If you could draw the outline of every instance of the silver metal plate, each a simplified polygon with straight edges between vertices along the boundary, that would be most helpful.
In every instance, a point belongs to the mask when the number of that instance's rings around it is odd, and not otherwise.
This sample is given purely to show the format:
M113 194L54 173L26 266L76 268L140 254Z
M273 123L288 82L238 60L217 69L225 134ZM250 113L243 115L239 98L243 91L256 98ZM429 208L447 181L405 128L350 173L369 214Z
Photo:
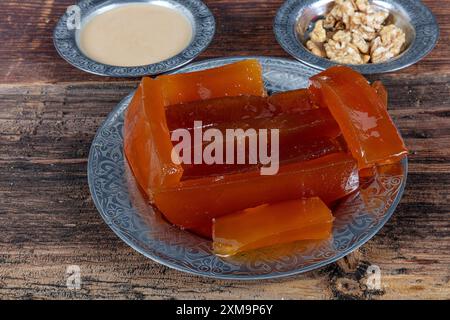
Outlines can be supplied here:
M436 45L439 35L439 29L435 17L427 7L417 0L373 0L372 4L391 13L388 20L402 29L406 35L406 48L400 55L386 62L375 64L351 65L352 68L363 74L372 74L390 72L405 68L417 62L427 55ZM333 0L287 0L280 8L276 15L273 27L276 38L279 43L288 53L301 62L319 70L324 70L338 64L328 59L319 57L311 53L304 45L308 39L308 34L311 24L330 10Z
M53 36L54 42L54 46L62 58L77 68L84 71L98 75L117 77L138 77L146 75L154 75L166 72L182 66L190 62L204 50L205 50L212 40L215 33L215 20L211 12L203 2L198 0L106 0L83 0L77 4L80 9L80 28L71 30L67 26L68 19L72 18L69 13L64 14L56 25ZM160 62L143 66L131 67L126 67L112 66L97 62L89 58L79 49L78 42L79 33L84 24L96 15L106 11L130 3L144 3L155 4L168 7L178 11L188 18L193 28L193 36L190 44L182 51L178 54L170 58Z
M365 243L374 236L392 215L404 191L407 173L407 159L378 174L373 181L363 186L360 191L341 202L333 211L335 218L333 229L333 236L330 240L318 242L300 242L253 251L230 258L222 258L213 254L210 241L173 226L164 220L159 212L148 205L138 190L123 155L123 130L124 114L134 93L130 93L111 113L98 131L92 143L88 161L88 181L93 200L102 217L110 228L126 243L148 258L177 270L214 278L250 280L276 278L293 275L319 268L340 259ZM318 72L298 62L286 59L258 57L262 65L266 88L271 92L290 90L307 86L309 77ZM176 72L187 72L208 69L240 60L245 58L224 58L204 61L188 66Z

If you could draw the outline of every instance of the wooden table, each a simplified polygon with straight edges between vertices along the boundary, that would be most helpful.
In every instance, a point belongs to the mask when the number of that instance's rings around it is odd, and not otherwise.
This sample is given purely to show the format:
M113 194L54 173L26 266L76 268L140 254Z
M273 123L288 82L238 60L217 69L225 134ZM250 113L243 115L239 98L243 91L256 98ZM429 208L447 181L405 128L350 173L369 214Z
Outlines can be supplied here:
M370 299L450 298L450 203L450 1L424 0L435 14L441 27L440 41L434 51L423 61L403 71L375 77L387 85L390 96L390 111L410 150L410 170L406 192L393 218L372 240L355 253L337 263L309 273L281 280L250 282L221 281L198 277L172 270L143 257L125 244L106 226L95 209L89 193L86 175L87 156L92 139L100 124L115 105L136 86L138 80L105 78L87 74L70 66L57 55L52 44L52 31L58 18L73 1L33 0L23 1L5 0L0 7L0 173L0 298L98 298L169 299L240 298L309 299L314 298L337 299L355 298ZM217 20L217 33L212 44L199 59L240 55L260 55L288 57L277 43L272 32L272 20L282 1L251 0L206 0ZM365 285L366 268L373 263L381 267L382 290L370 291ZM66 286L66 268L70 265L81 266L82 283L81 290L69 290Z

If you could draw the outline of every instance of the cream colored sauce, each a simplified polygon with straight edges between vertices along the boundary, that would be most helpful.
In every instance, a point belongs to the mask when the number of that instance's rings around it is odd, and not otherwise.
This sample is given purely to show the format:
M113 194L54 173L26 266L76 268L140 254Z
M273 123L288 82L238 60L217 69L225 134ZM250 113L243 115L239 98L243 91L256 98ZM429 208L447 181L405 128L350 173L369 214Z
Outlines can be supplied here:
M174 56L187 47L192 38L192 25L184 15L173 9L157 5L136 3L122 6L109 10L94 17L83 26L80 33L79 41L80 49L89 57L97 62L117 66L140 66L159 62Z

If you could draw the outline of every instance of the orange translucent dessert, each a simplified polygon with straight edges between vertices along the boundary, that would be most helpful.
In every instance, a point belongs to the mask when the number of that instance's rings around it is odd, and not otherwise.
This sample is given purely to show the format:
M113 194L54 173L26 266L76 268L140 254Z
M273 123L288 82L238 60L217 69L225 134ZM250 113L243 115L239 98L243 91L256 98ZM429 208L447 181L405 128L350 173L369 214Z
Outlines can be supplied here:
M345 146L342 145L340 140L331 138L321 138L323 137L309 141L302 141L296 144L291 144L291 149L285 149L280 153L279 166L283 166L295 162L312 160L326 155L346 151ZM249 162L248 157L247 156L246 162L242 164L187 164L183 164L183 168L184 172L181 181L183 181L205 177L216 177L221 180L221 176L226 175L249 172L260 170L264 167L259 163Z
M152 204L158 208L169 222L205 237L211 237L214 219L215 248L218 254L227 255L264 246L299 240L323 239L330 235L332 220L330 211L326 207L358 189L360 177L370 179L376 166L396 161L407 153L403 143L386 111L387 93L381 83L369 84L364 78L347 67L332 68L312 78L310 88L279 93L266 97L259 64L255 59L218 68L187 74L161 76L156 79L144 78L136 92L125 116L124 135L124 148L126 157L139 184L149 197ZM246 152L244 163L216 164L205 164L203 158L201 163L195 164L173 162L172 153L176 141L171 142L171 135L179 128L190 133L214 128L228 142L238 145L248 145L251 138L257 136L259 130L279 130L279 171L273 175L261 175L262 164ZM200 138L188 142L188 151L201 152L211 143ZM227 129L250 130L243 136L226 136ZM238 152L234 147L232 153L236 161ZM269 137L267 147L269 154L272 144Z
M335 138L341 134L339 127L327 109L321 108L319 109L313 109L295 113L283 114L267 118L247 118L233 122L222 123L218 125L206 124L204 125L206 129L216 129L220 131L225 139L222 148L222 153L226 154L226 147L231 139L234 146L245 144L249 145L251 141L258 144L258 137L259 129L278 129L279 157L280 164L288 160L294 160L301 161L313 159L334 152L338 152L343 150L342 146ZM246 170L260 166L254 158L252 162L247 153L246 155L245 164L194 164L194 154L197 152L202 152L210 142L203 142L200 148L195 147L194 139L191 139L191 147L187 150L183 151L190 153L190 164L183 164L184 172L183 179L213 175L221 175ZM245 135L231 137L226 135L227 129L241 129L245 131ZM269 151L272 146L269 139L268 144ZM237 148L235 148L235 159L237 159ZM169 124L172 119L168 119Z
M230 139L226 134L227 129L240 129L245 131L245 136L232 137L234 146L245 143L248 145L250 140L257 141L259 129L279 129L279 159L282 163L286 160L292 160L301 161L313 159L330 153L342 151L342 145L334 139L340 134L340 129L329 111L325 108L311 109L310 105L300 108L300 98L296 105L290 104L283 105L276 99L278 106L272 105L267 97L249 96L245 95L236 97L226 97L173 105L166 107L167 123L171 133L180 128L187 129L193 134L195 121L202 120L196 124L197 129L216 129L220 131L225 139L222 150L223 155ZM244 164L194 164L194 154L200 155L211 142L210 141L202 142L199 148L195 148L195 139L190 139L191 147L186 151L190 156L189 164L183 163L183 180L205 176L229 174L257 168L259 164L249 161L248 154ZM303 95L308 90L297 90L289 92L293 97ZM277 96L283 97L282 93ZM270 141L268 147L271 148Z
M388 93L385 87L382 83L381 81L374 81L371 85L375 90L379 97L381 99L387 109L388 101Z
M183 129L192 130L194 121L201 121L203 129L217 129L224 133L226 129L278 129L285 133L296 132L300 130L305 137L310 137L325 136L336 137L340 132L340 128L327 108L319 108L287 113L273 114L269 116L261 116L253 115L249 112L245 114L233 115L231 113L222 116L214 111L199 112L195 115L189 108L177 110L177 115L170 112L166 112L167 125L171 132L177 129ZM180 119L188 119L186 122Z
M220 123L228 123L248 119L258 119L272 117L282 112L280 110L270 105L266 97L245 95L234 97L224 97L167 106L166 111L168 126L172 131L179 128L192 129L194 121L204 121L203 126L207 126L216 125Z
M275 107L280 109L285 112L300 111L311 109L316 107L311 101L308 89L298 89L284 92L275 93L268 98L269 103Z
M327 107L339 125L350 151L357 161L360 169L379 164L391 163L399 160L407 154L407 149L388 113L384 102L363 76L348 67L342 66L335 66L311 78L310 92L312 100L321 107Z
M139 185L147 194L151 198L154 190L158 188L174 186L178 184L183 174L182 166L173 163L171 158L172 144L167 124L165 107L169 104L183 103L195 100L217 97L246 95L265 96L260 64L257 60L246 60L240 62L203 71L169 76L161 76L154 80L147 77L143 78L126 112L124 124L124 151L134 175Z
M214 253L221 256L229 256L244 251L301 240L315 240L326 239L330 237L332 228L333 216L330 210L319 197L309 198L261 205L257 207L248 209L218 218L213 220L213 245Z
M208 220L210 221L204 221L206 222L195 227L192 227L188 229L189 231L204 238L212 240L212 220Z
M285 146L279 151L279 165L282 166L290 163L311 160L330 154L346 151L346 147L339 138L319 137L315 139L286 141ZM246 159L244 164L203 164L182 164L183 168L183 176L181 181L206 177L219 177L225 175L248 172L259 170L263 166L259 163L250 162L246 154ZM289 141L289 148L286 147Z
M179 182L183 173L182 166L172 163L171 154L173 146L170 139L169 130L167 126L163 101L161 86L160 81L145 77L141 82L129 106L125 117L124 126L124 148L125 154L135 177L141 188L150 196L153 189L164 187L175 187Z
M168 125L171 130L179 128L185 128L190 129L195 121L207 121L203 125L238 121L248 119L254 119L267 118L282 114L303 112L317 107L312 105L309 99L309 93L307 89L296 90L278 93L268 97L245 95L229 97L223 97L189 102L166 106L166 113L168 121Z
M215 68L194 72L180 74L166 75L159 76L158 80L162 81L163 89L164 103L166 106L171 105L228 96L238 96L243 95L266 96L262 75L262 69L260 63L255 59L249 59Z
M249 172L181 181L177 187L157 190L154 194L154 203L170 222L185 228L195 228L207 224L211 219L248 208L254 207L262 204L315 196L319 197L328 204L349 194L359 187L357 165L352 156L343 152L327 155L313 160L293 163L280 166L279 171L276 175L261 176L258 170Z

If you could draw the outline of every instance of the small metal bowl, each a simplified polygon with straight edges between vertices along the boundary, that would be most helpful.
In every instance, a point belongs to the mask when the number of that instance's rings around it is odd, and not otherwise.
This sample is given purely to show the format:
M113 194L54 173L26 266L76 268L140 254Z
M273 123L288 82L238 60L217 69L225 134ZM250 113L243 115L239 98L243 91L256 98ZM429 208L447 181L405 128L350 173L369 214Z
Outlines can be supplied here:
M166 72L182 66L190 62L202 52L210 43L215 33L215 20L211 12L203 2L198 0L82 0L77 5L80 15L80 22L79 27L73 29L68 27L73 19L74 11L65 13L56 25L53 36L54 40L54 46L62 58L77 68L84 71L98 75L117 77L139 77L147 75L154 75ZM81 51L78 44L80 32L85 24L96 15L100 14L117 7L131 3L146 3L169 7L183 14L191 23L193 30L193 35L190 44L182 51L176 55L163 61L147 65L132 67L125 67L108 65L92 60Z
M388 22L396 25L406 33L406 41L405 48L400 55L386 62L375 64L350 65L352 68L363 74L372 74L390 72L405 68L417 62L427 55L436 45L439 35L439 29L435 17L428 8L419 1L405 0L375 0L370 2L375 6L390 12ZM274 32L278 42L288 53L301 62L319 70L323 70L337 64L339 64L328 59L319 57L311 53L304 45L309 38L309 33L317 20L325 15L331 8L333 0L288 0L281 6L276 15L274 23Z

